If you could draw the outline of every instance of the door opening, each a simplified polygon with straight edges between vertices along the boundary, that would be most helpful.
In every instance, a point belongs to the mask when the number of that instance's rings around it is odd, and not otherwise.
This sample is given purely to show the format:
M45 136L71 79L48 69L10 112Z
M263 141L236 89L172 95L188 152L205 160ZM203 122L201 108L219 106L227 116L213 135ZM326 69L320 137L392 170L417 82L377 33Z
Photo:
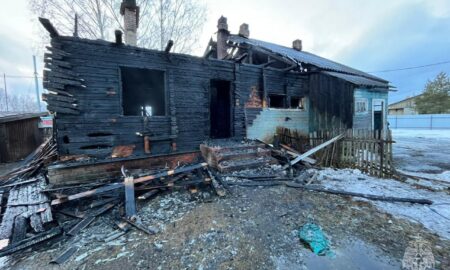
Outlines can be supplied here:
M221 80L211 80L210 91L210 138L226 138L231 137L231 99L230 82Z
M372 99L373 123L373 129L375 130L379 130L379 131L384 129L384 100L380 100L374 99L373 101Z

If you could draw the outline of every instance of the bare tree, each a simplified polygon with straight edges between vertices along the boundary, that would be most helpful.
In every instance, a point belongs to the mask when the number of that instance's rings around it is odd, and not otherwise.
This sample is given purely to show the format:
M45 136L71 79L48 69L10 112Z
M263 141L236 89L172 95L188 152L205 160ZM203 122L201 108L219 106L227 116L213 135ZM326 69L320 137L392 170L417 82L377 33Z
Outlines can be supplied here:
M206 18L206 4L197 0L138 0L137 3L140 7L140 21L138 31L138 46L154 49L158 49L162 50L170 38L175 42L173 50L177 52L186 53L192 52L197 46ZM94 39L108 39L112 36L115 29L123 29L122 17L119 13L121 0L29 0L29 7L33 14L40 16L49 18L55 25L62 34L69 35L73 34L74 24L74 16L78 13L79 36Z
M206 6L199 5L198 1L192 0L155 0L147 12L150 16L148 20L143 20L141 24L143 25L140 37L138 41L141 46L163 50L167 43L171 38L174 42L173 50L177 52L187 53L195 49L202 31L206 18Z
M37 111L37 108L35 98L29 95L23 94L24 95L12 94L8 94L7 100L8 104L8 106L6 106L6 98L5 94L4 89L0 88L0 112L6 112L4 111L15 112L33 112Z

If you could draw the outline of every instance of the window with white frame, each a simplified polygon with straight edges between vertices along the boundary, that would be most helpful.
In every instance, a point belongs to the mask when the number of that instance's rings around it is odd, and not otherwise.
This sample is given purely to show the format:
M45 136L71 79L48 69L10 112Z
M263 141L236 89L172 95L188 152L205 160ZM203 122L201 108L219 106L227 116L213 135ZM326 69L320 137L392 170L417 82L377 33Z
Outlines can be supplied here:
M358 98L356 99L355 100L355 112L356 114L360 114L367 113L368 111L368 100L365 98Z

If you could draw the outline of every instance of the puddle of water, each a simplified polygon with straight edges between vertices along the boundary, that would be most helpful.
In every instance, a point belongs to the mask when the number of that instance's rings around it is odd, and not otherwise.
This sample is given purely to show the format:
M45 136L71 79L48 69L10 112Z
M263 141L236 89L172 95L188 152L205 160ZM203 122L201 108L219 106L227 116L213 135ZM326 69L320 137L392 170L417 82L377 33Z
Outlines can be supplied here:
M332 249L335 254L335 258L333 258L322 256L318 256L311 252L309 256L305 258L305 263L308 269L314 270L345 269L353 269L376 270L382 269L385 270L396 269L396 270L401 268L401 262L382 254L382 252L375 247L367 244L360 240L353 240L340 248L334 248Z

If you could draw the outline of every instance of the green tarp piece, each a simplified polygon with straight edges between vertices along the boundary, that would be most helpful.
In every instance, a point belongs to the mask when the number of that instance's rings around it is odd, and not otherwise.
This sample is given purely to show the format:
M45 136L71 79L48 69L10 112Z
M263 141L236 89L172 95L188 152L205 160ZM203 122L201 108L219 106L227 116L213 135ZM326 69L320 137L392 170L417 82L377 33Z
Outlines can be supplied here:
M330 243L322 231L322 230L318 225L311 223L307 223L303 225L299 232L299 236L301 240L309 245L309 246L315 254L323 256L324 255L332 255L332 252L330 250Z

